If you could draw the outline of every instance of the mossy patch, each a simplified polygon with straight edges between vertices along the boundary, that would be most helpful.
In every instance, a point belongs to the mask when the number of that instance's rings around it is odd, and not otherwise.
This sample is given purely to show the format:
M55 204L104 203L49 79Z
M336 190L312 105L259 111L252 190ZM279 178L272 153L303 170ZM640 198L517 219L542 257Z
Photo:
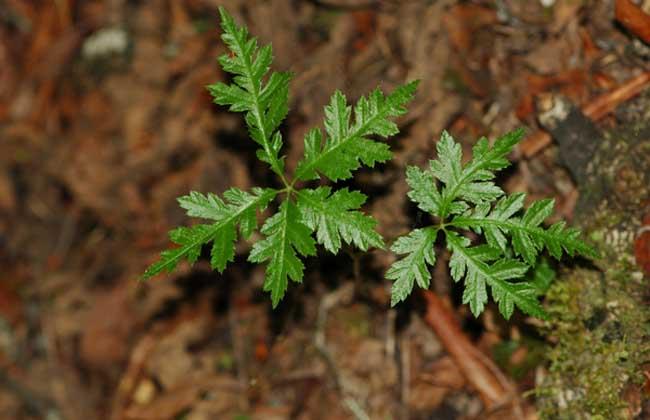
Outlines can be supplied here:
M623 133L607 134L591 164L588 183L580 187L582 197L575 211L587 236L597 247L603 258L595 262L596 267L581 266L564 272L548 292L546 302L552 320L545 324L544 332L552 344L546 355L549 362L548 374L536 389L538 410L542 419L629 419L639 414L642 400L649 397L643 393L643 366L650 362L650 310L646 302L648 291L648 279L634 263L632 245L646 209L650 179L650 123L643 126L638 124L630 127Z
M593 418L629 418L630 408L621 395L629 384L641 384L644 378L639 365L648 358L650 348L647 329L643 328L650 318L647 310L640 307L639 292L643 284L626 276L621 276L625 271L612 271L604 273L586 269L576 269L567 277L552 287L547 296L548 308L553 320L547 324L546 332L550 340L557 343L547 353L550 364L548 377L537 390L538 404L542 418L562 419Z

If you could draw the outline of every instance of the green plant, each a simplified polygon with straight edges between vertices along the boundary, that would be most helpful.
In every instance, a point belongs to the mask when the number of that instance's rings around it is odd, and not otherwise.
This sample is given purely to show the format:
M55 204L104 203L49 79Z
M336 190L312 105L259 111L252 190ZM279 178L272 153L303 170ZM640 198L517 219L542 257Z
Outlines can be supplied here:
M387 144L371 140L368 136L388 137L398 133L398 128L389 118L404 114L417 86L417 81L399 87L386 97L379 89L360 99L354 107L354 119L351 123L352 109L341 92L335 92L325 110L326 140L319 128L310 129L304 140L304 155L290 179L285 171L284 158L280 154L283 143L279 127L288 112L288 88L291 74L287 72L268 72L272 61L271 44L258 48L256 38L249 37L247 27L236 25L233 19L224 9L220 8L223 41L232 53L220 56L219 62L224 70L233 75L233 84L218 83L207 87L218 105L229 105L230 112L245 112L245 119L251 138L260 146L256 155L278 176L284 187L280 189L254 188L249 193L233 187L223 194L224 199L212 193L193 192L177 199L189 216L207 219L212 223L176 228L170 232L170 238L178 247L162 252L160 260L151 265L143 275L144 280L165 271L172 271L183 258L193 264L199 257L203 246L211 242L211 266L221 273L234 258L234 245L237 238L237 225L241 237L248 239L257 227L257 213L263 211L276 198L281 198L277 213L267 218L260 230L264 238L254 244L247 260L257 263L267 262L264 290L270 292L274 308L285 294L289 280L302 282L304 266L299 256L316 255L316 241L336 255L344 241L365 251L371 246L383 248L383 239L375 230L376 221L358 210L367 198L360 192L321 186L317 188L299 188L296 183L319 179L321 175L332 181L347 179L362 165L373 167L375 163L388 161L393 156Z
M389 268L386 277L394 281L392 288L392 306L403 300L411 293L415 282L422 288L428 288L431 276L428 265L433 266L436 261L434 247L438 234L442 231L451 256L449 263L452 278L457 282L464 278L463 303L469 304L472 313L477 316L483 311L488 298L487 285L490 289L502 315L507 319L512 315L515 306L535 317L546 318L546 314L537 299L540 288L540 281L523 279L530 266L535 266L538 255L545 247L555 259L561 258L563 252L591 257L597 257L595 250L579 239L579 229L567 228L564 221L555 223L547 229L540 225L552 214L555 200L545 199L534 202L522 215L525 193L516 193L508 196L492 182L496 171L506 168L510 163L506 156L523 137L523 130L516 130L496 140L491 148L486 138L480 139L473 148L472 159L463 166L461 146L445 131L437 145L438 159L430 161L430 170L422 170L413 166L406 168L407 181L411 189L407 196L423 211L431 214L436 222L433 226L417 229L397 239L391 249L396 253L406 255ZM471 230L484 237L485 243L473 247L469 238L460 234L457 230ZM438 181L444 184L439 191Z

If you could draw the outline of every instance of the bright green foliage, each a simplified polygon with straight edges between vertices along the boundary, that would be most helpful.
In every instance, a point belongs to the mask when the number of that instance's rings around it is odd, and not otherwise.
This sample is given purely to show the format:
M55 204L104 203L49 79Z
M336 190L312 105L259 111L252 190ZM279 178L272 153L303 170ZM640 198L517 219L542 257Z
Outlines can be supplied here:
M490 212L490 204L485 203L477 206L473 211L454 218L453 223L456 227L470 228L481 234L482 229L489 245L505 252L508 242L505 235L510 234L512 238L512 246L516 254L522 257L531 266L535 265L538 254L545 246L549 253L557 259L561 258L563 250L570 255L579 254L593 256L591 248L579 239L580 230L573 228L566 228L563 221L554 224L546 230L540 224L551 215L554 205L554 200L546 199L535 202L527 209L522 218L513 215L523 208L525 194L519 193L501 199Z
M325 138L318 128L313 129L305 136L305 153L292 178L287 175L281 150L283 143L279 128L288 111L288 88L291 77L290 73L270 72L272 50L270 45L259 48L255 39L250 37L246 28L238 26L224 9L220 8L223 41L231 52L218 58L225 71L233 75L233 84L217 83L208 87L215 103L228 106L231 111L245 113L245 119L251 138L260 146L256 155L278 175L284 187L278 190L255 188L249 193L233 188L224 193L224 200L212 193L205 195L194 191L178 200L189 216L209 219L213 223L177 228L170 233L171 241L181 246L163 252L159 261L150 266L143 275L145 279L165 271L172 271L183 258L192 264L199 258L203 245L211 243L211 266L221 273L234 258L238 227L242 237L249 238L257 227L257 217L275 198L279 198L278 211L266 219L260 231L264 238L254 244L248 261L267 264L264 290L270 292L274 308L285 294L289 281L302 282L304 268L301 257L316 255L316 242L336 254L344 242L366 251L371 246L383 248L383 238L375 231L376 221L358 210L367 198L362 193L345 189L333 191L331 187L297 188L296 182L318 179L320 173L333 181L350 178L353 172L362 165L370 166L390 159L392 155L387 144L368 139L371 135L385 137L397 134L399 129L389 118L404 114L417 86L417 81L399 87L386 96L379 90L373 91L368 98L361 98L354 107L354 115L343 94L337 91L325 109Z
M278 175L283 176L284 168L283 160L279 155L282 144L282 136L277 130L288 111L288 87L291 77L290 73L272 72L265 84L263 80L270 68L272 60L272 47L268 45L258 49L256 38L250 38L246 26L238 27L231 16L224 9L220 8L223 41L231 51L233 55L225 54L218 58L223 70L234 75L232 84L218 83L207 87L214 98L214 102L220 105L229 105L232 112L246 112L245 118L252 139L262 147L257 154L259 159L269 164Z
M414 230L407 235L399 238L391 248L395 253L407 255L403 259L396 261L390 268L386 274L387 278L395 280L392 291L392 300L394 304L405 299L410 293L413 288L415 281L421 288L428 289L430 282L430 274L427 264L434 266L436 258L433 246L439 229L435 227L429 227L427 228Z
M434 247L438 230L443 230L447 248L451 251L450 268L453 281L464 279L463 303L469 304L472 313L477 316L483 311L488 299L488 285L503 317L510 318L515 306L528 314L542 318L546 316L537 299L541 285L536 281L523 278L530 267L536 265L538 255L545 248L558 260L564 252L570 255L580 254L589 257L597 257L596 252L579 238L579 230L565 227L565 222L559 222L546 229L541 225L552 213L554 200L539 200L523 211L525 194L518 193L508 196L492 182L495 172L508 166L507 155L523 136L523 130L516 130L496 140L491 147L484 137L474 146L472 159L463 166L461 148L446 131L437 145L438 159L430 161L430 171L422 170L416 167L407 167L407 181L410 187L409 197L420 209L433 215L438 221L438 225L413 231L397 240L391 248L394 252L407 255L392 265L386 276L394 281L392 289L392 305L403 300L411 293L415 280L420 287L428 288L431 276L429 269L435 262ZM484 244L472 246L470 239L457 233L457 229L472 230L486 239Z
M486 285L490 286L494 300L499 303L499 310L505 318L510 318L515 304L526 313L539 317L545 317L544 312L537 301L536 288L526 282L509 282L508 280L520 278L527 272L528 266L521 261L501 257L499 250L486 245L470 247L470 240L451 231L446 231L447 247L453 252L449 263L453 281L460 281L464 276L465 288L463 296L463 303L469 304L472 312L476 316L482 312L488 298Z
M536 289L538 295L544 295L548 291L556 277L556 273L555 271L544 257L527 273L526 278Z
M256 212L264 209L275 196L277 192L271 189L254 188L252 194L233 188L224 193L225 201L213 194L204 195L197 192L192 192L187 196L180 197L178 200L182 208L186 210L188 215L213 220L214 224L200 224L189 227L180 227L170 231L170 239L181 247L161 252L161 259L152 265L145 271L143 278L147 279L164 271L171 272L183 258L193 263L198 259L203 245L212 241L211 262L213 268L222 272L228 262L234 259L234 243L236 239L236 225L239 225L241 235L246 239L257 226Z
M279 212L267 219L261 230L262 234L266 235L265 239L256 243L249 256L249 261L259 263L269 260L266 273L266 279L263 290L271 292L272 301L274 306L281 300L287 287L287 277L296 282L302 281L304 267L296 253L306 256L316 254L315 242L311 236L311 230L300 221L301 216L295 204L287 200L282 202Z
M318 179L318 171L333 181L350 178L353 171L359 168L361 163L371 167L377 162L384 162L390 159L392 155L387 144L374 141L366 137L372 134L386 137L398 134L398 127L387 118L403 115L406 111L405 104L410 100L418 82L412 82L398 88L386 98L379 89L374 90L368 98L362 97L354 108L355 114L354 124L350 122L351 108L347 103L345 96L339 91L335 92L330 103L325 109L325 127L328 137L327 143L323 144L320 129L314 129L309 132L305 140L305 156L296 169L296 178L303 180Z
M320 187L314 190L306 189L297 192L298 206L302 214L303 221L312 231L316 231L318 242L324 245L327 250L333 253L337 253L341 246L341 237L347 244L352 244L364 251L371 246L383 249L383 241L381 237L375 230L376 220L356 210L366 201L366 195L356 191L350 191L346 188L337 191L330 195L331 187Z

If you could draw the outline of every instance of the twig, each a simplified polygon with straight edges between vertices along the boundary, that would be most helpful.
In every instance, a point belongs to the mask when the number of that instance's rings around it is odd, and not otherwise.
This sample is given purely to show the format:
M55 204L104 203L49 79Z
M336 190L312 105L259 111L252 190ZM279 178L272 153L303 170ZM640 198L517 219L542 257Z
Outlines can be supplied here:
M443 301L433 292L424 289L423 295L427 303L427 309L424 320L434 331L449 354L455 361L470 385L477 390L487 410L491 411L503 406L514 400L516 403L513 407L517 418L523 418L523 411L516 396L516 389L500 371L498 367L488 358L483 355L470 341L462 331L450 310L445 306Z
M650 83L650 72L645 72L629 80L619 87L597 97L581 108L582 112L588 117L595 121L599 120L611 112L618 106L642 92ZM528 137L520 143L520 150L526 158L532 157L552 143L551 135L547 131L539 130Z
M233 351L236 362L236 372L237 378L240 384L245 387L249 382L249 376L244 349L244 344L242 341L242 335L240 331L239 320L237 312L236 305L230 305L228 312L228 322L231 336ZM249 402L247 398L243 398L240 402L243 408L248 409Z
M650 72L645 72L629 80L619 87L605 94L599 96L582 108L584 114L594 120L600 119L614 110L617 106L642 92L650 83Z
M345 397L344 402L348 408L355 416L359 420L370 420L370 418L356 400L350 397Z
M387 357L391 359L394 358L396 350L396 340L395 336L396 324L397 313L395 309L392 308L388 310L386 318L386 331L385 346L385 350Z
M359 420L366 420L371 418L365 412L362 407L355 399L351 397L351 393L346 388L345 384L341 382L340 377L336 363L329 350L326 343L325 330L328 314L331 309L340 304L348 303L353 299L354 293L354 283L347 283L334 291L328 294L321 300L318 311L318 315L314 337L314 344L324 361L337 390L342 396L343 402L354 416Z
M629 0L616 0L615 11L616 20L619 22L632 33L640 38L645 42L650 44L650 15L646 14L642 9Z
M337 368L326 344L325 329L327 321L327 317L330 310L335 306L341 303L348 302L352 299L354 291L354 285L349 282L338 289L326 295L321 301L319 306L314 341L315 346L323 358L333 378L337 390L342 391Z
M404 335L400 340L400 366L401 364L400 389L402 406L401 419L410 419L409 406L411 378L411 373L410 369L411 361L410 347L409 343L410 339L407 335Z
M359 293L361 291L362 281L361 270L360 257L358 253L351 250L349 252L351 257L353 261L353 272L355 288L356 293Z
M124 411L130 403L131 396L140 378L146 362L148 358L155 349L160 339L160 335L157 331L153 331L144 336L137 344L131 354L128 366L118 385L116 393L113 400L110 419L113 420L122 420Z

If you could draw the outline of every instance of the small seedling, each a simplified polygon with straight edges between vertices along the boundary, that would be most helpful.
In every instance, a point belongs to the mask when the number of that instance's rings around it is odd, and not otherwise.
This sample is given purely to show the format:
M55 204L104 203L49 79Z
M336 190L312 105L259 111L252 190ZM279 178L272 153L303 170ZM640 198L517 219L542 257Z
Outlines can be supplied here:
M367 97L362 97L354 107L354 119L351 123L352 109L341 92L335 92L325 110L326 139L319 128L311 129L304 138L304 155L291 177L287 173L281 153L283 142L279 127L288 113L288 90L291 74L287 72L269 72L272 61L271 44L258 48L256 39L249 36L247 27L237 25L225 9L220 8L223 41L232 53L220 56L219 62L224 70L233 75L233 84L218 83L207 87L216 104L229 106L230 111L245 113L245 119L251 138L260 146L256 155L278 176L284 187L280 189L253 188L249 193L232 187L223 194L223 199L212 193L193 192L177 200L189 216L209 219L211 223L177 228L170 232L170 238L178 247L162 252L160 260L151 265L142 276L146 279L162 272L171 272L182 259L193 263L199 258L203 245L211 243L211 267L221 272L233 259L238 226L240 236L248 239L257 228L257 216L276 198L279 202L277 212L266 219L260 231L264 238L254 244L247 260L257 263L267 263L264 290L270 292L274 308L285 294L289 281L302 282L304 267L300 257L316 255L316 242L336 255L344 242L365 251L370 247L384 248L383 238L375 230L376 220L358 210L367 198L363 193L345 188L334 190L330 187L300 188L297 184L325 177L333 182L350 178L362 164L371 167L392 158L388 144L371 140L368 136L390 137L398 133L398 127L390 119L404 114L418 83L412 82L397 88L386 97L378 88Z
M525 193L506 194L492 182L496 171L506 168L510 163L506 157L523 136L523 130L517 130L497 139L491 148L486 138L480 139L473 148L472 159L463 166L461 146L445 131L437 145L438 159L430 161L430 170L423 170L413 166L407 168L407 181L412 190L407 195L423 211L431 214L436 221L435 225L412 231L396 240L391 249L396 253L406 255L391 266L385 277L394 280L392 288L392 306L403 300L411 293L415 283L425 289L429 287L431 276L428 265L433 266L436 261L434 246L439 233L443 233L447 248L451 253L449 264L452 279L457 282L464 278L463 303L468 304L475 317L482 312L488 299L487 286L491 288L493 298L498 304L499 310L506 319L510 318L516 305L525 313L545 319L546 314L537 299L540 287L537 282L522 278L530 268L536 266L538 254L545 248L558 260L564 252L570 255L579 254L589 257L597 257L595 250L579 239L580 230L566 227L565 222L560 221L545 229L541 223L552 214L555 200L543 199L533 203L523 212ZM485 243L473 247L469 238L460 234L458 230L471 230L485 239ZM444 185L439 190L438 181Z
M238 228L240 237L249 238L257 228L258 215L274 200L279 201L276 213L266 219L260 231L264 238L254 244L247 260L257 263L267 263L264 290L270 292L274 308L285 294L289 281L302 282L304 267L300 257L315 255L317 242L336 255L344 242L365 251L370 247L384 248L383 238L375 230L376 220L358 210L368 197L360 192L328 187L306 188L301 184L324 177L333 182L350 178L362 164L371 167L392 158L388 144L371 140L368 136L388 137L398 133L398 127L390 119L404 114L417 86L415 81L399 87L386 96L378 89L359 100L352 110L343 94L336 90L325 110L325 139L320 128L312 128L304 138L304 155L290 177L286 170L281 152L283 142L279 127L288 112L288 90L291 74L287 72L269 72L272 61L271 44L260 48L245 26L237 26L225 9L220 8L223 41L232 53L220 56L219 61L224 70L233 75L233 84L218 83L207 87L217 104L229 106L230 111L244 113L251 138L258 144L257 157L278 176L284 188L254 188L249 192L232 187L221 196L193 192L177 199L189 216L209 219L210 223L176 228L170 232L170 240L180 246L161 252L161 258L147 269L143 279L174 270L181 259L193 263L199 258L203 245L211 244L211 267L221 273L233 259ZM541 223L552 214L554 200L539 200L523 211L525 193L507 195L492 182L496 172L510 165L507 155L523 136L523 130L517 130L496 140L492 148L484 137L474 146L472 159L463 166L461 148L446 131L437 145L438 159L432 160L428 171L413 167L407 168L407 181L411 188L409 196L421 210L430 213L437 222L432 226L415 230L397 240L390 249L406 256L391 265L386 277L393 280L392 306L403 300L411 293L415 283L428 289L431 277L430 268L436 261L434 246L441 230L451 255L449 264L454 281L465 279L463 299L476 317L485 309L488 285L503 317L510 318L515 306L530 315L545 318L546 314L539 303L540 285L523 277L530 267L536 267L538 254L545 248L558 260L565 253L596 257L596 252L579 238L579 231L558 221L546 230ZM473 246L469 238L460 234L462 230L471 230L484 237L485 243Z

